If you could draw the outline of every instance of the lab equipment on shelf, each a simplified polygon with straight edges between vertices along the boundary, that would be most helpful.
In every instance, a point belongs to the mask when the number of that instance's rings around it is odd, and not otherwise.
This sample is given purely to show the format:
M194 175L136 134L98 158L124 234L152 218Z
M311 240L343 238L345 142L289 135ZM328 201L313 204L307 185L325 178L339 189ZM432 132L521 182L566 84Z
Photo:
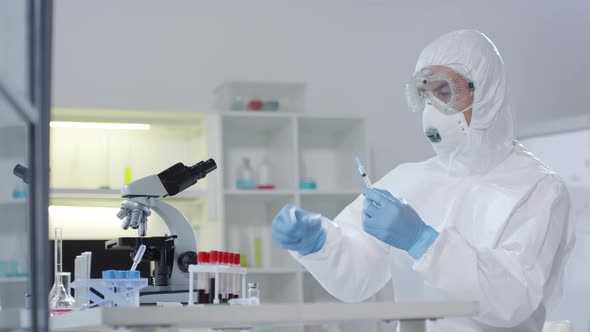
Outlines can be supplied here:
M245 109L245 105L244 98L240 96L235 96L237 97L233 97L230 108L233 111L244 111Z
M240 96L236 96L231 99L229 107L230 111L272 111L272 112L280 110L280 103L278 99L274 98L265 99L253 98L246 102L246 98Z
M189 266L189 293L188 306L195 304L194 289L194 278L196 275L197 281L197 295L196 299L199 304L214 304L227 303L232 300L239 298L241 294L246 294L246 279L247 269L240 267L240 254L217 251L211 251L198 253L198 264L193 264Z
M262 110L267 111L278 111L280 108L280 103L278 100L274 99L270 99L264 101Z
M309 177L305 177L303 178L302 178L299 185L299 189L304 190L313 190L317 189L317 184L315 180L313 178Z
M312 176L309 175L309 171L307 166L304 160L302 158L300 161L300 170L301 176L299 184L299 189L302 190L313 190L317 189L317 184L315 180Z
M303 112L305 96L305 84L290 82L231 81L223 83L215 89L215 106L218 111L241 111L274 112L278 111L289 112Z
M237 172L236 189L255 189L254 172L251 167L250 159L246 157L242 158L242 163L238 169Z
M62 253L63 246L62 239L62 228L55 228L54 233L54 265L54 276L55 274L54 284L50 292L49 309L50 315L53 316L63 314L72 311L75 306L75 299L70 294L70 273L64 273L62 261L63 258Z
M268 162L268 158L265 156L262 161L260 165L258 166L257 175L257 183L256 187L257 189L266 190L270 190L275 189L275 185L272 184L270 173L270 167Z
M258 111L262 110L263 106L263 101L259 99L253 99L249 101L248 106L248 110L253 111Z
M13 190L12 195L13 200L22 200L26 199L26 187L24 183L20 182L18 182L15 186Z
M9 261L0 260L0 278L20 278L28 276L28 274L23 272L20 272L19 266L19 262L15 260L7 260Z

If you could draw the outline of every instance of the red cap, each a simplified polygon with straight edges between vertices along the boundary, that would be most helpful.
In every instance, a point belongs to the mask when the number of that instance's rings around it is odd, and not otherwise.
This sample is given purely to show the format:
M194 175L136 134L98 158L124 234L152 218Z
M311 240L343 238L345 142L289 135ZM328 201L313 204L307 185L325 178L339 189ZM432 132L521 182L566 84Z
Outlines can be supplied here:
M234 258L234 265L239 266L241 265L241 261L240 263L241 257L239 253L235 253L233 254Z
M220 258L219 260L220 252L218 251L210 251L209 257L210 259L210 263L215 264L219 263Z
M222 261L223 264L229 264L231 263L230 258L230 253L228 252L223 252L223 256Z
M198 253L197 262L200 264L205 264L209 263L209 253L207 252L200 252Z

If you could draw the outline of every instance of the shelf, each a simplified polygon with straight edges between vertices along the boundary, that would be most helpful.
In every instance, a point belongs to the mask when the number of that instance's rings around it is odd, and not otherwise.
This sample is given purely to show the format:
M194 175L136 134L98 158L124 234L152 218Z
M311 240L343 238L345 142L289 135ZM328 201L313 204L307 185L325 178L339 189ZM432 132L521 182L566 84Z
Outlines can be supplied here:
M252 275L257 274L294 274L302 272L304 270L301 268L247 268L247 273Z
M299 113L291 112L285 112L277 111L273 112L267 111L223 111L219 113L225 117L239 117L250 118L254 117L275 118L290 118L294 117Z
M28 281L28 277L3 277L5 278L0 278L0 284L19 283L27 282Z
M92 189L70 188L56 188L51 190L51 198L104 198L121 199L120 193L120 189ZM207 197L207 191L188 190L171 197L167 197L162 199L194 199Z
M6 201L0 202L0 207L5 206L11 206L9 207L21 205L26 205L26 199L22 199L24 200Z
M282 196L291 196L296 193L294 191L284 190L241 190L237 189L233 190L224 190L224 194L228 196L243 196L247 197L258 196L267 196L271 197Z
M274 100L279 103L277 112L295 112L299 113L303 112L304 106L304 100L305 84L290 82L265 82L232 81L228 82L224 82L215 89L215 108L219 110L230 110L239 99L242 104L240 108L245 108L249 101L257 99L263 101Z
M359 122L366 120L366 117L355 114L344 115L340 114L331 114L311 113L305 113L298 115L299 118L308 121L327 119L330 120L351 120Z
M357 189L359 190L337 190L333 191L323 190L301 190L297 192L302 196L357 196L361 194L362 192L362 188Z
M424 302L398 303L383 302L351 304L335 303L261 305L257 306L213 306L167 307L111 308L101 308L74 312L50 318L50 326L53 331L87 331L105 330L115 327L121 328L126 327L154 327L161 326L203 328L235 328L264 325L285 326L300 324L315 324L333 321L357 321L361 320L370 321L393 320L421 320L461 316L469 316L477 314L478 306L476 302Z

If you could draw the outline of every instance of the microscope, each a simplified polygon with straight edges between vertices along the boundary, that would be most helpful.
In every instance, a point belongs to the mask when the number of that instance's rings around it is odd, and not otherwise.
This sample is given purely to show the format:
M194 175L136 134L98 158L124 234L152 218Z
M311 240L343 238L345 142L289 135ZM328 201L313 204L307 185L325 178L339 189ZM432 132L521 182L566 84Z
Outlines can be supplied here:
M142 261L149 261L153 266L151 286L143 289L140 295L141 303L153 303L157 301L186 301L186 294L188 290L189 280L188 265L196 263L197 247L196 237L190 224L186 217L173 207L158 199L176 195L196 183L218 167L213 159L209 159L190 166L178 163L158 174L144 177L125 185L121 191L121 197L125 198L117 215L122 221L122 229L137 229L139 237L126 237L110 240L105 243L106 250L129 250L133 256L141 244L145 245L146 249ZM171 234L159 237L146 237L147 231L147 220L153 210L163 219Z

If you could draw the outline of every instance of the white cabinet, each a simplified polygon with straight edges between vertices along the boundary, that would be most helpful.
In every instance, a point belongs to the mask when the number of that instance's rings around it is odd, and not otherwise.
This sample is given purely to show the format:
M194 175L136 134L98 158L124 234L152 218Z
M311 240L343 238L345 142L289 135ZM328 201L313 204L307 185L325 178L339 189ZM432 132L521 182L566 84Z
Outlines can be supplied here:
M368 163L368 154L364 116L325 116L291 112L228 112L209 115L216 118L218 132L210 136L210 140L219 140L218 161L222 175L219 187L223 188L219 195L223 250L238 252L246 255L249 270L248 281L259 281L263 303L294 303L336 301L285 250L279 249L272 243L271 230L272 220L284 205L290 203L311 211L318 212L329 218L333 218L359 195L364 186L355 164L355 156ZM243 158L249 158L255 172L265 156L268 161L271 177L276 190L241 190L236 188L237 174ZM317 185L317 189L300 189L299 184L303 178L313 180Z

